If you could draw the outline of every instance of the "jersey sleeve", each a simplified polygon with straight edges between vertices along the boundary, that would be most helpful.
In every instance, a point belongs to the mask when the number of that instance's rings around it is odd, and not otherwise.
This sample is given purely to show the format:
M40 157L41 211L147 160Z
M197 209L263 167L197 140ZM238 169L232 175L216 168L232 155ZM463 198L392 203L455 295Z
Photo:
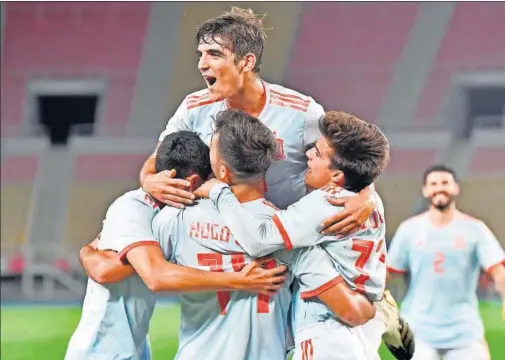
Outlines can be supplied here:
M154 214L153 209L148 205L140 201L131 198L123 197L115 201L108 210L104 221L100 240L98 244L100 250L113 250L119 253L120 259L124 260L128 251L138 246L145 245L160 245L152 233L152 221Z
M152 230L155 237L159 242L165 257L168 260L172 259L174 246L173 242L176 238L172 233L173 230L177 221L177 217L181 210L179 209L168 206L165 206L154 218L152 224Z
M404 273L408 270L409 242L410 242L407 229L407 225L403 222L398 228L388 248L388 271L395 273Z
M486 271L488 271L493 267L501 263L505 263L505 253L494 234L491 231L482 221L479 225L479 230L477 246L477 254L480 266Z
M314 143L319 139L320 135L319 126L319 122L320 118L324 115L324 111L323 107L312 99L307 111L306 118L304 126L303 141L303 148L307 147Z
M255 257L265 255L273 251L285 248L289 250L296 248L314 246L331 238L321 235L321 222L342 209L331 205L326 200L327 192L317 190L307 195L286 210L280 210L271 217L267 216L256 216L247 211L240 203L227 185L219 184L211 190L210 197L236 239L249 255Z
M285 263L290 269L293 277L297 278L301 290L302 298L306 299L319 296L320 294L334 286L342 280L340 273L334 266L331 260L325 250L318 246L306 247L308 248L299 249L289 252L285 250L279 250L272 255L281 262Z
M160 134L159 138L159 142L163 141L163 140L168 134L183 130L191 130L189 118L189 114L187 106L186 98L180 105L173 116L169 119L166 127L164 131Z

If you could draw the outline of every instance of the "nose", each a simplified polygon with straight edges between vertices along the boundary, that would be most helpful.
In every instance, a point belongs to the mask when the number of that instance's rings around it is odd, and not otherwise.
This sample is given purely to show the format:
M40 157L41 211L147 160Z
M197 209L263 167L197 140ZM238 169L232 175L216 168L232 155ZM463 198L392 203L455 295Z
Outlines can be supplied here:
M206 58L203 54L199 59L198 64L198 69L202 72L208 69L209 67L208 63L207 62Z

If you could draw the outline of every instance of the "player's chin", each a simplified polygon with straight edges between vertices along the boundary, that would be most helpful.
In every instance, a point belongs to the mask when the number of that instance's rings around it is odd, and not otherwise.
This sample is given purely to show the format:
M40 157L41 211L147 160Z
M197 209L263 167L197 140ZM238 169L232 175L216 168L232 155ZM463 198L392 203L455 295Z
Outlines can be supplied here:
M214 86L210 86L212 87L208 87L209 92L211 101L221 101L225 99L226 97L226 95L224 93Z

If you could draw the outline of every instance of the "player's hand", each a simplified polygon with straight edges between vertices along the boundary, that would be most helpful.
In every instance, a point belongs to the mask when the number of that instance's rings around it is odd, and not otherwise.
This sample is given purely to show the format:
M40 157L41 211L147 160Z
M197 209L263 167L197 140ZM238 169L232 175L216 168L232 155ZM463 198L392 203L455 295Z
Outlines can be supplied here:
M279 289L283 287L287 276L287 267L283 265L270 269L264 269L262 266L268 262L272 261L272 258L264 258L255 260L246 265L240 272L234 274L238 274L238 280L236 290L239 290L268 295L275 295Z
M156 174L146 175L142 188L145 191L158 200L170 206L178 208L184 208L184 204L191 205L195 199L195 195L189 191L190 184L188 181L181 179L174 179L176 172L174 169L169 171L163 171Z
M211 178L204 183L197 189L193 192L195 195L201 198L209 198L210 191L212 190L214 186L222 183L221 181L215 178Z
M369 191L367 192L363 192L355 196L338 198L334 198L330 196L327 197L329 203L335 206L344 206L344 210L328 218L323 222L322 227L323 229L322 234L327 235L348 235L358 230L367 220L374 210L376 206L375 202Z

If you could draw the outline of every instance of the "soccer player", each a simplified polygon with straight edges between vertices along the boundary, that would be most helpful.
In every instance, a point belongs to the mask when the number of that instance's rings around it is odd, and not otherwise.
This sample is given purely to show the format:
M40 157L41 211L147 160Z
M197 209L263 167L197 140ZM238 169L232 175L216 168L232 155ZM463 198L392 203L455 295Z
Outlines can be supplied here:
M214 124L212 119L220 111L230 108L240 109L259 119L275 134L277 149L274 162L268 172L266 178L266 198L281 208L285 208L300 199L305 193L304 174L307 167L305 150L319 138L318 120L324 113L322 106L310 97L279 85L267 83L260 78L263 51L265 45L266 35L261 19L255 16L252 11L233 7L231 11L206 21L199 26L196 33L197 52L199 56L198 67L207 87L186 96L160 136L159 142L168 134L180 130L190 130L197 133L209 145ZM161 202L177 207L192 203L196 197L191 192L177 186L178 181L171 178L168 172L156 173L155 164L156 150L144 164L140 174L140 181L143 189ZM332 215L330 223L339 223L328 228L330 232L348 233L364 224L375 208L374 197L368 187L360 192L358 196L346 199L328 200L335 205L341 205L345 202L346 210Z
M428 211L404 221L398 228L390 246L388 267L391 273L410 273L410 281L407 293L402 304L402 314L409 322L416 337L416 350L413 359L424 360L434 360L442 358L449 360L488 360L490 357L484 337L483 325L480 319L476 292L480 268L484 269L493 279L503 302L505 299L505 254L494 235L483 222L457 210L455 199L459 194L460 190L457 177L453 170L443 165L437 165L427 169L424 174L423 195L429 202L430 206Z
M352 289L365 294L372 301L380 301L383 297L386 279L386 257L384 211L380 198L376 194L378 207L363 227L346 237L324 236L319 233L321 223L336 209L326 201L327 196L352 196L375 180L387 165L389 158L389 143L379 128L343 112L329 111L321 119L319 125L322 136L307 153L308 167L305 178L305 185L315 190L285 210L276 212L271 219L251 215L239 202L227 186L214 179L206 184L195 193L205 196L211 187L210 197L241 245L256 257L283 248L291 249L320 243L333 261L340 274L338 281L346 282ZM381 336L385 330L385 322L379 320L372 324L365 324L363 329L373 327L376 334L374 344L369 347L368 340L362 341L366 333L348 327L317 301L303 301L318 295L320 291L297 291L293 308L296 349L294 359L306 359L310 354L314 360L325 359L363 359L362 348L378 351ZM344 346L347 352L335 354L334 347ZM413 351L413 346L405 350L404 358L409 358ZM379 309L389 306L383 303ZM366 356L371 357L370 351Z
M286 285L275 297L255 296L241 292L219 292L215 294L181 294L182 322L177 360L203 358L207 360L264 359L279 360L285 358L285 353L288 309L293 295ZM268 169L275 153L275 140L270 130L257 119L239 110L227 110L218 114L211 142L211 164L215 176L229 184L245 208L261 217L270 216L276 211L275 207L264 199L264 176ZM158 237L167 257L181 265L206 268L218 272L235 271L250 260L228 229L210 200L200 200L197 206L187 207L178 214L176 222L172 221L173 208L165 207L153 220L153 231ZM308 291L316 291L322 300L329 299L334 302L332 289L348 287L338 282L340 276L324 251L318 247L314 247L292 252L283 251L272 254L279 260L289 265L293 275L299 279L298 284L301 289ZM368 302L368 307L374 309Z
M190 292L199 291L242 290L261 291L268 294L282 287L277 283L282 281L285 267L269 270L255 269L257 263L251 263L240 272L219 274L183 267L167 262L151 229L152 219L159 212L161 205L142 190L138 189L127 193L118 198L108 209L101 234L96 246L101 250L113 250L120 255L85 248L81 253L81 260L86 270L92 278L105 279L101 274L107 271L103 267L94 265L107 262L99 261L108 258L118 269L108 279L128 277L122 281L102 285L89 278L80 322L70 341L65 358L69 360L90 359L132 359L149 358L149 352L145 353L146 341L150 319L154 308L156 297L152 291L183 291ZM192 188L196 188L211 173L208 148L197 135L186 131L168 135L160 145L156 160L156 170L176 169L178 175L191 183ZM126 260L133 266L121 266L120 260Z
M266 175L265 185L266 189L265 197L281 208L285 208L300 199L306 192L304 178L307 165L305 152L320 136L318 125L319 118L324 114L323 108L313 99L298 92L275 84L270 84L262 80L259 75L266 36L262 23L251 11L233 7L231 11L202 23L197 29L196 38L197 51L199 55L198 68L207 86L205 89L190 94L184 99L160 136L160 141L168 134L180 130L189 130L197 132L204 141L209 145L214 124L213 119L218 112L229 108L240 109L257 118L275 134L277 148L274 162ZM366 186L356 197L328 198L328 202L336 206L346 205L343 211L335 211L326 221L328 233L348 234L363 226L375 208L374 196L370 188ZM193 203L195 196L192 192L180 188L168 172L156 173L155 164L156 150L146 161L140 173L140 182L143 189L161 202L178 208Z

